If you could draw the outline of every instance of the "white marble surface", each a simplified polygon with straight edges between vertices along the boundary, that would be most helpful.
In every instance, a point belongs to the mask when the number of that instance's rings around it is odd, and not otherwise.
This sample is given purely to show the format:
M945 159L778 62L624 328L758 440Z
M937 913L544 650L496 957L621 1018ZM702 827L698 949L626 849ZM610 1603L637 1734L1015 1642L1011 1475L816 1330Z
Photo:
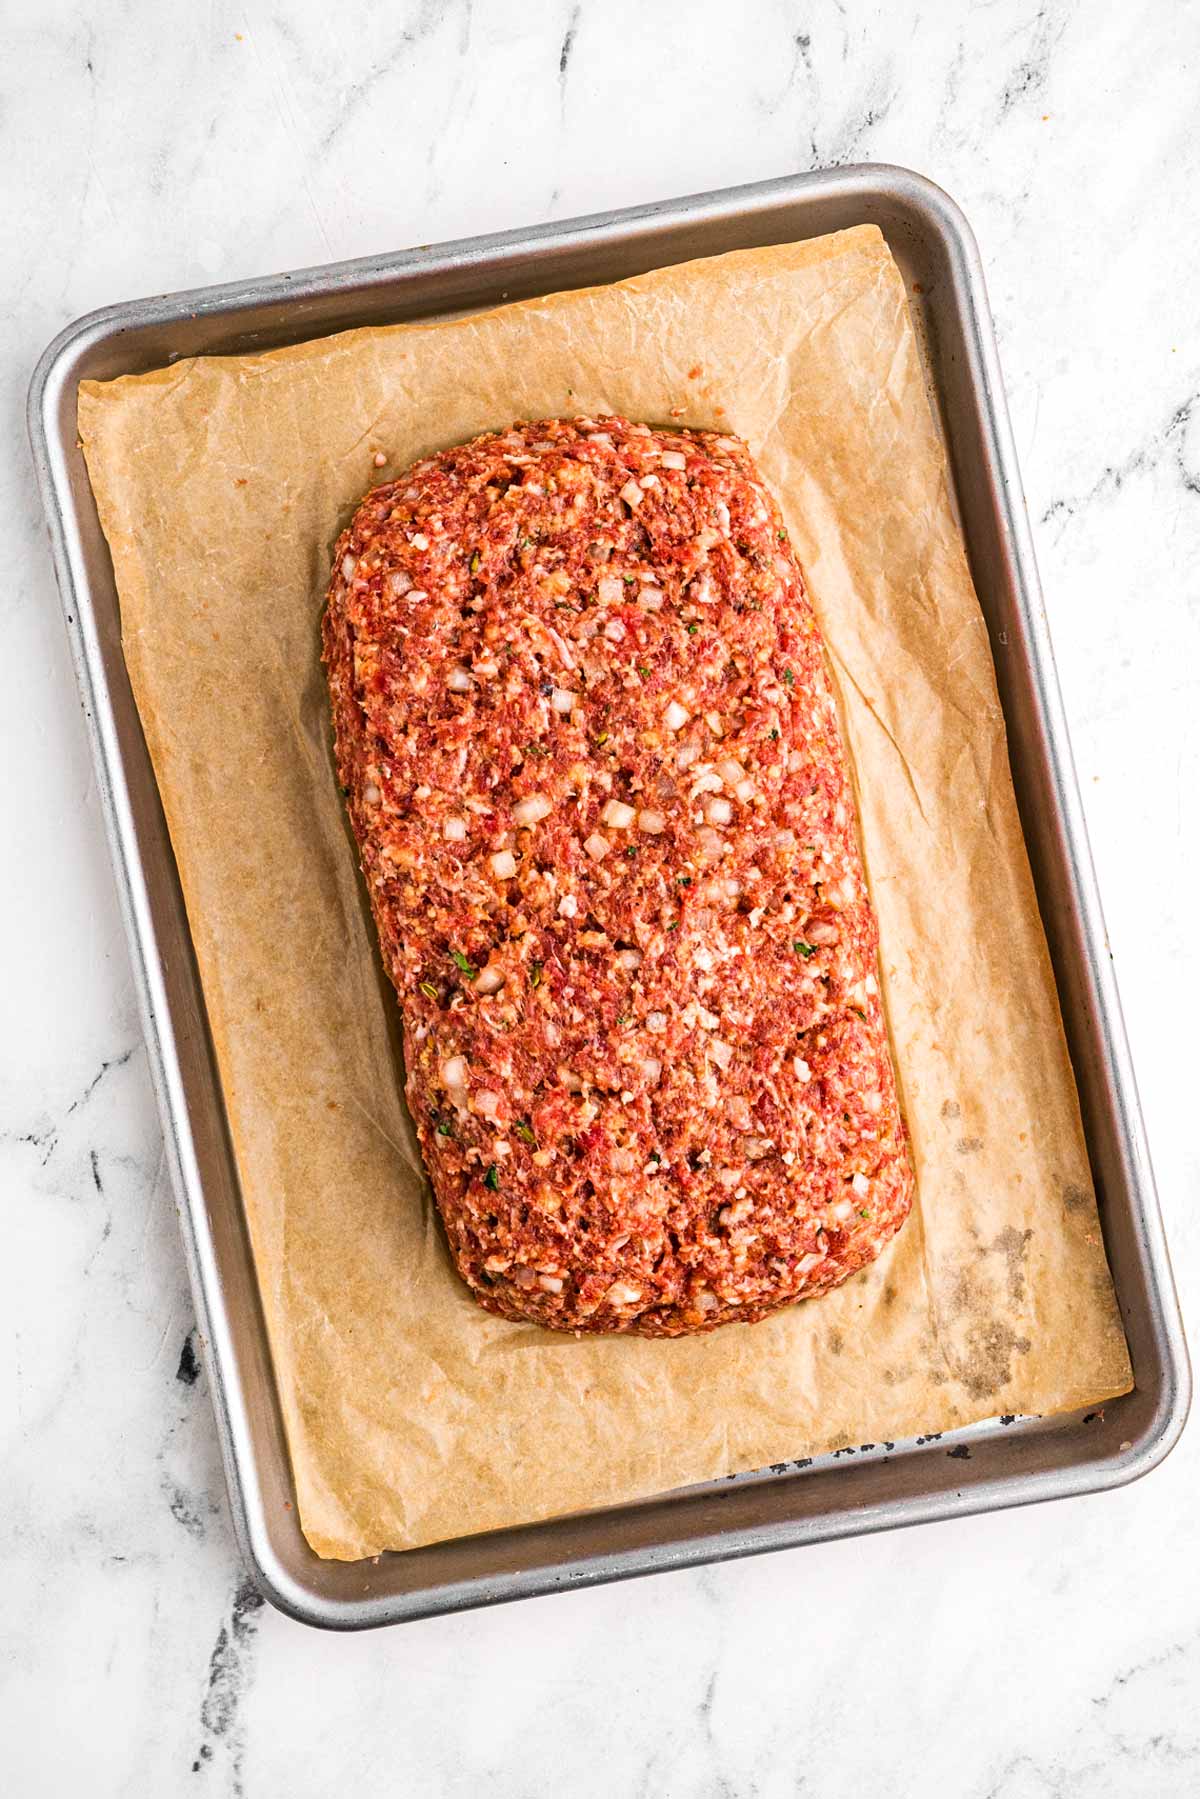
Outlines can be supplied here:
M5 8L0 80L0 532L6 569L0 673L0 927L5 945L0 1044L0 1786L6 1794L477 1795L961 1795L968 1799L1152 1799L1200 1792L1200 1432L1143 1484L1121 1493L435 1621L354 1640L323 1637L256 1605L233 1550L204 1377L193 1378L190 1304L94 788L23 431L23 393L36 354L62 323L103 302L861 158L906 163L939 179L968 210L984 253L1076 752L1185 1311L1200 1310L1194 1031L1200 753L1200 111L1200 14L1187 0L759 3L455 4L14 3Z

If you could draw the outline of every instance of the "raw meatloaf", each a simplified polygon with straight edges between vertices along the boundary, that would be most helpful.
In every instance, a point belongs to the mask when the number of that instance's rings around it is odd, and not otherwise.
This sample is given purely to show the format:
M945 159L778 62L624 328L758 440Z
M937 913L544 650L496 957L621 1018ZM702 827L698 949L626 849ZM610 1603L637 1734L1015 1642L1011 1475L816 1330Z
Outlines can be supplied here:
M582 417L517 426L429 458L367 496L338 544L323 629L339 766L387 968L404 1009L407 1094L455 1263L481 1305L495 1313L561 1330L677 1335L764 1315L835 1286L878 1255L910 1210L912 1179L876 975L877 929L864 880L850 783L819 632L778 511L738 438Z

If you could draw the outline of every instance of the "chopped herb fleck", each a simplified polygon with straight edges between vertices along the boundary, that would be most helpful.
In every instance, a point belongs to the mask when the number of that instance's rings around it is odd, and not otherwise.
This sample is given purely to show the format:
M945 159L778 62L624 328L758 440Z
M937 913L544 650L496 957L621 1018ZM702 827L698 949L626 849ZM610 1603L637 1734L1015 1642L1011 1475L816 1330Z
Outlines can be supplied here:
M535 989L540 985L542 978L543 964L539 962L532 962L530 968L530 986Z
M625 850L625 855L630 858L635 857L637 853L637 849L635 845L630 845Z
M635 579L633 575L625 573L622 578L626 585L632 585Z
M488 1168L484 1178L484 1184L489 1190L498 1191L500 1186L498 1166L492 1163Z
M470 979L476 979L478 971L460 950L452 947L451 956L457 968Z
M855 1006L850 1009L864 1022L866 1022L866 1012L861 1008Z
M681 874L676 877L678 885L685 886L690 886L693 878L685 874Z
M453 1129L451 1123L447 1120L442 1120L437 1123L436 1128L437 1134L446 1137L451 1137L453 1134Z
M665 928L667 932L672 932L678 929L678 919L667 924Z
M793 946L794 951L798 953L807 960L815 953L815 946L799 939L794 941Z
M630 1015L625 1013L617 1015L616 1022L618 1028L628 1024Z
M693 622L688 624L686 628L689 635L695 635L699 628L698 624Z
M481 560L479 550L474 551L470 560L470 571L473 575L478 572Z
M863 1219L868 1220L873 1216L868 1208L860 1208L858 1215Z
M790 666L783 670L783 680L786 685L790 687L794 685L795 676Z
M536 1147L537 1141L535 1134L529 1124L523 1120L515 1123L513 1128L516 1135L525 1142Z
M777 727L773 727L769 734L771 741L778 741L780 733Z
M777 536L780 541L786 541L786 531L782 528L777 529Z
M650 1153L649 1160L656 1164L661 1164L663 1158L657 1150L652 1150Z
M648 679L650 676L650 669L643 665L638 665L638 674L644 679Z
M609 739L610 733L606 732L602 732L597 735L596 742L597 746L603 746Z
M422 981L419 985L419 990L429 998L435 1002L438 998L438 991L436 987L432 982L426 981Z

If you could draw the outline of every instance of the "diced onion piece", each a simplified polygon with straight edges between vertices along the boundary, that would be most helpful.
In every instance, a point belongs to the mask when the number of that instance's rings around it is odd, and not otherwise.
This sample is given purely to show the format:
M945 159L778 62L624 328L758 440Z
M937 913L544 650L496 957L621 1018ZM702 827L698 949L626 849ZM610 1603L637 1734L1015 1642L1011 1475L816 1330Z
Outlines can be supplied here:
M727 877L716 883L721 889L722 896L730 901L738 900L741 893L741 884L736 878Z
M631 972L635 971L640 967L643 960L642 952L635 948L627 948L618 952L617 957L618 965Z
M664 714L664 723L669 730L675 732L681 729L688 721L689 715L684 707L678 701L673 699L668 705Z
M738 782L734 790L737 798L741 803L748 803L755 795L757 791L753 780L748 777Z
M617 1173L631 1173L636 1165L636 1158L632 1152L625 1148L620 1147L613 1150L610 1160L613 1171Z
M811 1068L804 1058L798 1056L793 1059L793 1069L798 1079L802 1082L808 1082L811 1078Z
M732 807L730 802L722 797L711 797L705 803L705 815L711 825L723 825L729 823L732 817Z
M663 599L661 591L655 587L644 586L639 593L639 602L646 611L658 611L662 609Z
M713 1036L709 1044L709 1050L713 1060L721 1069L726 1070L730 1066L733 1056L732 1047L722 1039Z
M491 678L499 673L499 665L493 660L488 659L476 661L473 665L472 671L478 678Z
M557 1276L542 1274L537 1277L537 1285L543 1290L549 1293L557 1294L563 1290L563 1279Z
M552 627L546 626L547 634L554 643L558 650L564 666L570 670L574 671L576 666L570 651L561 635Z
M861 1172L857 1172L852 1176L851 1185L856 1195L861 1198L866 1198L870 1190L870 1184L867 1176Z
M697 776L691 787L690 796L693 801L705 793L720 793L722 786L721 779L715 771L705 767Z
M701 1006L697 1006L697 1019L705 1030L715 1030L719 1022L718 1015Z
M576 696L572 691L555 687L551 694L551 704L554 710L561 714L569 714L574 708Z
M697 833L697 841L704 855L709 858L713 858L721 856L724 846L724 841L718 832L710 826L701 826Z
M660 1059L648 1057L642 1059L639 1064L640 1071L646 1082L652 1084L660 1078L662 1070L662 1064Z
M794 849L796 845L796 838L794 832L785 828L776 832L773 839L774 847L782 852L786 852Z
M883 1094L877 1090L870 1090L863 1095L863 1105L868 1114L877 1115L881 1112L883 1104Z
M636 510L642 502L644 495L636 481L630 478L620 490L620 496L632 510Z
M746 772L743 766L734 757L727 757L720 760L716 765L717 771L723 782L734 788L746 777Z
M533 794L518 802L513 809L513 822L523 828L532 826L553 811L552 803L545 795Z
M568 919L576 916L578 909L578 904L575 894L568 893L563 895L559 902L557 909L558 915Z
M613 642L621 642L625 638L626 632L624 624L620 619L612 618L607 621L604 627L603 634L606 640Z
M749 1137L744 1147L747 1158L752 1161L760 1160L767 1155L771 1147L771 1140L763 1137Z
M641 1290L621 1281L614 1281L606 1292L605 1298L608 1303L614 1306L621 1306L633 1304L641 1299Z
M362 791L363 802L368 805L378 805L382 796L379 787L373 782L367 782Z
M681 769L685 769L695 763L700 755L700 746L691 740L680 745L676 755L676 764Z
M448 817L443 824L443 837L449 842L460 842L465 841L467 834L467 826L465 820L457 817Z
M637 815L637 824L640 831L652 834L660 834L666 829L666 817L661 811L651 808L642 808Z
M482 970L474 984L474 991L483 998L498 991L504 986L506 976L501 968L490 966Z
M518 866L516 859L510 850L500 850L489 858L492 871L499 879L509 879L516 875Z
M854 1208L851 1200L845 1199L836 1203L832 1209L832 1214L835 1221L840 1224L847 1223L854 1214Z
M608 855L612 847L608 839L598 832L594 832L585 839L583 846L586 852L596 861L601 861Z
M598 599L605 604L617 604L623 599L624 585L619 576L607 574L599 579L597 586Z
M574 1071L564 1066L560 1066L557 1071L559 1081L571 1092L581 1092L583 1088L583 1081Z
M726 1114L736 1129L747 1132L752 1128L752 1117L748 1101L740 1094L734 1094L726 1102Z
M411 589L413 585L412 578L405 571L392 571L387 578L387 584L389 591L393 598L400 598Z
M470 673L465 669L457 665L451 668L446 678L446 685L451 691L463 693L471 691L472 681Z
M660 1011L651 1011L645 1019L646 1028L652 1032L663 1032L667 1025L667 1013Z
M706 1313L719 1309L719 1301L717 1296L708 1288L698 1290L695 1296L695 1304L700 1311Z
M354 577L356 566L356 558L352 555L348 553L343 557L342 570L344 579L350 580Z
M474 1094L472 1101L472 1108L478 1114L485 1117L495 1117L500 1107L500 1097L496 1092L488 1090L481 1090Z
M618 800L610 800L603 809L600 816L602 823L613 828L624 829L631 825L637 815L634 807Z
M454 1056L442 1062L440 1071L442 1082L449 1090L462 1089L466 1087L468 1073L466 1060L460 1056Z
M682 452L669 450L661 453L660 462L663 467L680 470L686 469L686 457Z
M808 925L806 931L807 940L813 944L823 946L830 946L838 943L840 934L837 927L831 923L819 921Z
M802 1275L807 1274L825 1259L820 1252L810 1252L802 1256L796 1265L797 1272Z
M715 736L721 738L724 734L724 725L719 713L714 710L705 713L705 721Z

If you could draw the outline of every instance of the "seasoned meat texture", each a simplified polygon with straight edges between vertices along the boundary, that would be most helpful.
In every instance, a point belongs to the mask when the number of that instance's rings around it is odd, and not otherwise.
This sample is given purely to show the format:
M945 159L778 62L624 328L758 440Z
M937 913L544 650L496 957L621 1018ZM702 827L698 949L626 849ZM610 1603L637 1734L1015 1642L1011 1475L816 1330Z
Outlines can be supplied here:
M407 1093L455 1263L481 1305L491 1312L561 1330L674 1335L760 1318L791 1301L827 1291L876 1257L907 1216L913 1184L877 981L877 930L864 879L850 785L820 635L778 511L742 442L732 436L585 418L522 425L431 457L367 496L338 545L323 628L339 765L386 965L404 1010Z

